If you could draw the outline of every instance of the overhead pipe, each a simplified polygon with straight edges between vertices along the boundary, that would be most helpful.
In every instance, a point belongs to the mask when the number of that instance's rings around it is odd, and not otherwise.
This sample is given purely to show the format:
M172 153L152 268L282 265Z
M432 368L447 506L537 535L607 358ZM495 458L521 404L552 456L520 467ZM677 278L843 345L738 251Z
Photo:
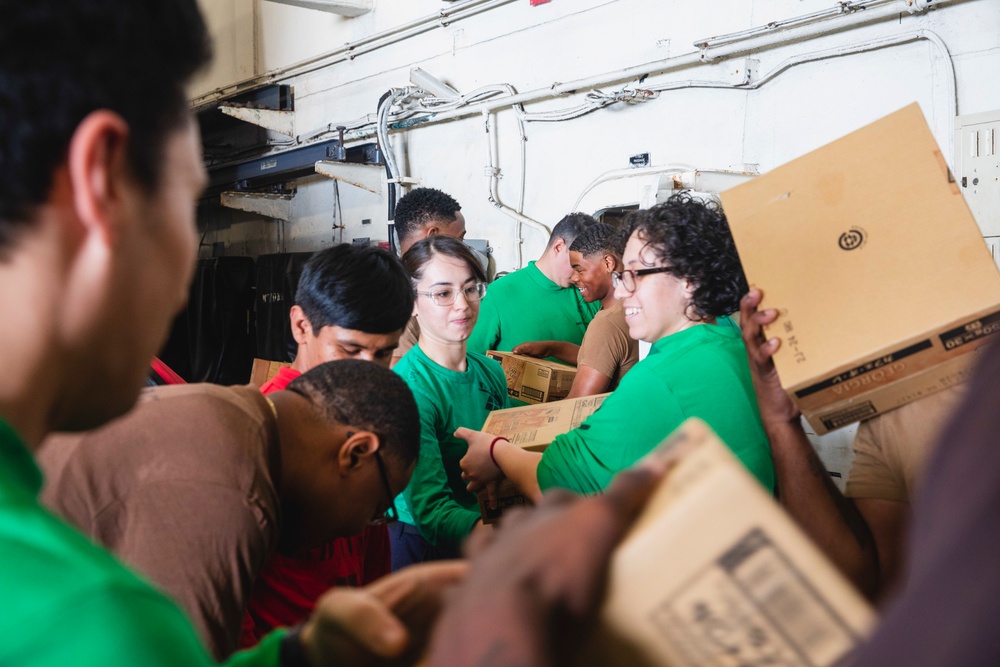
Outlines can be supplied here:
M610 181L659 174L678 174L696 170L693 166L686 164L670 164L666 165L636 168L626 168L607 171L599 176L586 186L570 210L577 211L584 198L597 186Z
M924 10L929 4L915 0L862 0L854 3L842 2L834 10L803 25L795 24L793 19L777 23L777 28L736 41L729 40L729 35L707 38L694 42L705 45L697 51L658 60L564 83L554 83L547 87L507 97L488 100L452 110L430 114L421 121L425 123L442 122L580 91L628 81L638 78L681 70L729 57L766 49L788 41L812 38L849 27L876 22L903 12L913 13ZM352 140L371 137L371 130L364 129L351 133ZM939 0L934 4L942 4L953 0Z
M516 265L519 269L522 263L521 246L523 242L520 231L519 225L523 223L543 233L547 239L551 235L551 230L541 222L528 217L504 204L500 199L498 190L499 174L500 170L497 166L498 147L495 139L496 135L496 118L495 114L484 112L483 117L486 135L488 163L485 174L489 177L490 185L489 200L496 208L516 221L515 231ZM522 169L521 173L522 183L521 191L523 197L523 186L524 170L526 162L524 154L524 138L523 124L521 130Z
M269 0L273 2L315 10L333 13L353 18L371 12L374 8L374 0Z
M345 44L338 48L311 58L215 89L192 100L191 106L196 109L231 96L270 84L277 80L301 76L334 64L354 59L360 55L374 51L437 28L444 28L451 24L515 1L511 0L467 0L437 12Z

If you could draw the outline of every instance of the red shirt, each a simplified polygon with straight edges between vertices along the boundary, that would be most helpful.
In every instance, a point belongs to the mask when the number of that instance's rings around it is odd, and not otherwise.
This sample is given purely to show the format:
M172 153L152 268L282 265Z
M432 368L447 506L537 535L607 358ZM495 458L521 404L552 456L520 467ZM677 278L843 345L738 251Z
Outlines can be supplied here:
M383 525L366 528L361 534L348 538L339 538L320 548L311 550L306 557L292 558L275 553L257 576L244 618L240 647L245 648L256 645L264 635L276 627L291 626L306 620L311 613L318 598L332 586L361 586L389 573L391 568L391 555L387 527ZM260 388L263 395L285 389L290 382L302 373L286 366Z

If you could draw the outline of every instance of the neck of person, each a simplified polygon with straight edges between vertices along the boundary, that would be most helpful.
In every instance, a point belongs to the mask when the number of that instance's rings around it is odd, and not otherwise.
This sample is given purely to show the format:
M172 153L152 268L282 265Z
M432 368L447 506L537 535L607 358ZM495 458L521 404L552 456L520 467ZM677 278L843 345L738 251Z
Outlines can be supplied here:
M613 307L617 300L614 295L614 289L615 288L611 287L605 297L600 300L601 306L601 310L607 310Z
M0 388L0 418L14 430L29 450L35 451L46 437L62 423L64 414L77 402L80 380L85 374L81 369L87 367L84 359L69 352L59 339L62 323L59 315L71 310L59 295L68 291L64 280L68 280L68 268L59 263L57 253L31 250L45 246L44 242L35 243L31 235L25 233L20 245L29 249L18 251L10 262L0 264L0 283L5 287L0 294L0 311L10 319L0 329L0 346L4 368Z
M460 372L465 372L468 366L467 361L467 346L465 341L457 342L439 340L429 334L425 334L422 328L418 343L421 350L435 363L449 370Z
M555 258L551 249L547 249L539 258L535 263L536 268L547 278L551 281L558 284L556 277L557 273L554 266Z

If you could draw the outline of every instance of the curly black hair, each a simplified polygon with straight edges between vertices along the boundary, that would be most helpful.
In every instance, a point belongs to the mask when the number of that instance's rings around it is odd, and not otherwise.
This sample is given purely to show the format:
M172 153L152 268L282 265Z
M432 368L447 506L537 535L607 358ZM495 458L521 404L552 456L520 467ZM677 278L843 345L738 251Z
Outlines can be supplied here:
M597 223L592 225L579 234L569 247L571 251L579 252L586 257L597 255L611 255L621 259L623 240L619 231L612 225L605 223Z
M420 444L420 418L413 394L401 376L372 362L350 359L322 363L290 382L287 389L308 399L326 420L376 433L380 436L384 454L405 467L416 461Z
M748 291L748 286L729 226L721 207L714 201L702 201L684 193L671 196L668 200L649 209L631 212L625 220L625 229L628 237L635 235L654 253L657 261L672 267L671 274L696 285L687 316L694 321L703 321L730 314L738 310L740 298Z
M421 187L411 191L401 198L396 204L393 223L400 242L404 241L425 225L436 220L440 220L450 224L454 222L461 207L457 201L445 192L433 188Z

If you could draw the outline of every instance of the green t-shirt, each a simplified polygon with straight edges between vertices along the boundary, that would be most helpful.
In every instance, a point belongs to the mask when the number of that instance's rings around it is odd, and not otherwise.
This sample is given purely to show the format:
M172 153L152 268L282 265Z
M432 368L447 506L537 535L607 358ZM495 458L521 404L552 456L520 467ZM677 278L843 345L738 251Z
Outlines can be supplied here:
M545 451L537 471L540 488L563 487L583 493L602 491L615 474L633 464L649 452L688 417L699 417L709 425L768 490L774 491L774 473L769 444L763 429L751 381L746 353L738 331L732 321L725 317L718 325L698 325L663 338L653 345L648 355L623 377L621 384L580 427L557 437Z
M544 275L532 261L524 268L502 277L489 285L481 304L477 323L467 343L469 351L482 354L489 350L511 351L519 343L542 340L558 340L580 345L587 327L600 308L600 302L586 303L575 288L562 288ZM549 357L553 362L559 359Z
M194 667L214 664L188 619L174 603L126 568L109 553L95 545L40 505L37 497L42 484L42 474L17 434L4 421L0 423L0 616L6 637L0 642L0 665L40 667L141 665L145 667L173 666ZM227 664L253 666L278 665L281 630L269 635L257 648L234 655Z
M505 376L499 363L479 354L467 353L467 369L464 373L449 370L432 361L417 344L392 369L403 378L413 392L421 419L421 441L419 457L409 485L395 501L400 520L416 526L428 542L447 549L457 549L480 517L476 496L466 490L466 483L462 481L459 462L467 450L467 443L453 435L458 427L480 430L491 411L509 406Z

